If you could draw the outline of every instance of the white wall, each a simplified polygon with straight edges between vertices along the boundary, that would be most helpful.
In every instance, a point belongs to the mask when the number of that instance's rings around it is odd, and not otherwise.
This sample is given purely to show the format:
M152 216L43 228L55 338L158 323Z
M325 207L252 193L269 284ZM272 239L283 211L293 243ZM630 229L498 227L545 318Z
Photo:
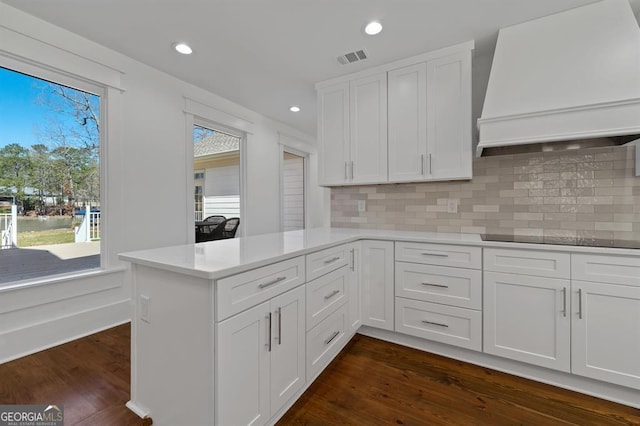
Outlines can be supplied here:
M187 118L185 114L185 98L196 99L207 106L252 123L252 132L247 136L246 165L248 172L246 183L246 206L244 222L246 235L280 231L280 204L274 195L279 193L279 134L285 133L306 144L314 144L313 138L226 100L8 6L0 2L0 55L24 59L74 75L91 75L94 81L112 80L124 90L109 89L107 117L108 128L106 190L103 252L106 265L117 272L61 280L55 285L32 285L0 289L0 362L126 321L130 314L130 290L124 264L117 260L118 252L187 243L193 232L193 218L185 202L193 199L192 158L187 158ZM314 188L321 196L313 202L311 224L328 224L328 191Z

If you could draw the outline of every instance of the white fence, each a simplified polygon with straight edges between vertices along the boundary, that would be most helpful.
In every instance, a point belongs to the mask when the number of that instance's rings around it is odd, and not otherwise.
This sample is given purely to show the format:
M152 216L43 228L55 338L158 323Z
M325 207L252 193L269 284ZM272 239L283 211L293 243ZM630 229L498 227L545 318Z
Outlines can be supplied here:
M11 205L11 214L0 214L1 245L0 248L3 249L17 247L17 205Z
M87 207L82 222L80 226L75 227L75 242L87 242L100 240L100 226L101 212L92 212L88 206Z

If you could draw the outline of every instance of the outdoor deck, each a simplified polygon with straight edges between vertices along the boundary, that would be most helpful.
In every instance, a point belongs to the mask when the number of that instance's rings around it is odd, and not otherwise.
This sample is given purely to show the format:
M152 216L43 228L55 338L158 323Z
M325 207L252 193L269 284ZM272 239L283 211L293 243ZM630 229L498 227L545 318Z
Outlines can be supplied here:
M72 272L87 269L99 268L100 264L100 258L99 254L100 242L84 242L21 248L15 248L0 250L0 284Z

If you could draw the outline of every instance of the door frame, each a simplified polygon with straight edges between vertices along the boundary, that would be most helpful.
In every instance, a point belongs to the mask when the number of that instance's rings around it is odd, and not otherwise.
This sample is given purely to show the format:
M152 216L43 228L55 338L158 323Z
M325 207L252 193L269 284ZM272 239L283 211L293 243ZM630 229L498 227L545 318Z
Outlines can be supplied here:
M309 223L309 211L308 207L309 189L309 159L310 153L293 147L287 143L279 142L279 191L280 229L283 233L284 229L284 172L284 152L289 153L303 158L303 213L303 220L304 222L303 229L306 229Z

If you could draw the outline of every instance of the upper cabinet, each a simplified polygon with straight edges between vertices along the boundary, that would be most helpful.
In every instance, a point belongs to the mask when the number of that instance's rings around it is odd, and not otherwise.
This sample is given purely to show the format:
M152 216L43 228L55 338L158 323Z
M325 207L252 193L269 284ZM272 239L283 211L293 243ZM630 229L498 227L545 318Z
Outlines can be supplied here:
M324 185L362 184L387 181L387 76L385 72L374 75L339 83L318 90L318 127L319 139L325 142L319 145L322 159L320 182Z
M471 64L471 54L475 43L469 42L318 84L318 137L320 153L320 184L326 186L464 179L472 178Z

